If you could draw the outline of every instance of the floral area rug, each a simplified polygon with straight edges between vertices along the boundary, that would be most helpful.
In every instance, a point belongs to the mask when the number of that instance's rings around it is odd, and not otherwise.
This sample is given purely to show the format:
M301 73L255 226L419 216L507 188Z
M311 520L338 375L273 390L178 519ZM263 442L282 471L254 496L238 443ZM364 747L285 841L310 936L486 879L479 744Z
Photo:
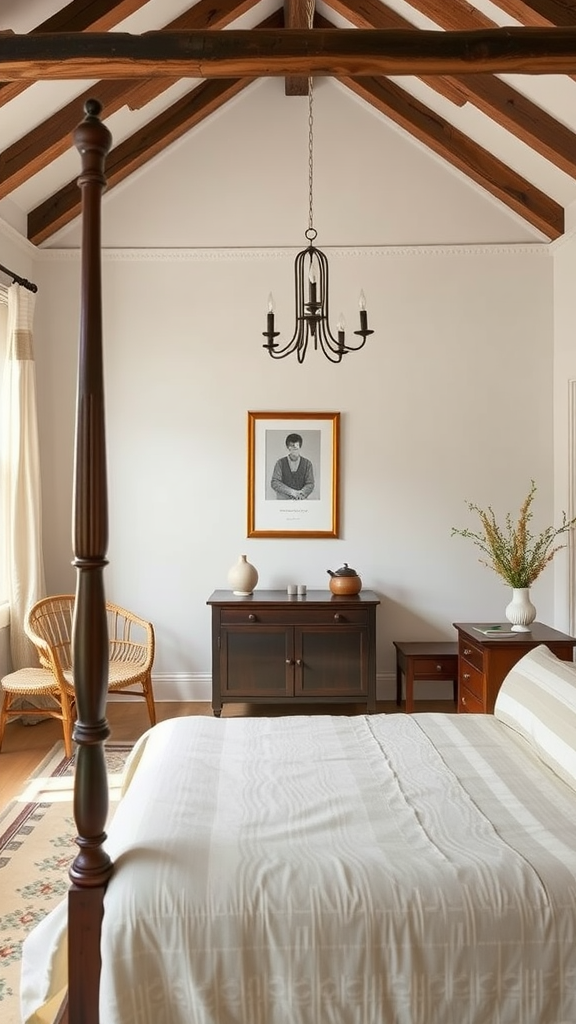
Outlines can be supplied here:
M4 1024L21 1024L19 1000L21 948L26 936L45 915L64 898L69 886L68 869L78 850L74 841L76 832L73 814L73 775L74 759L65 757L63 743L58 743L41 763L27 783L22 793L0 813L0 1021ZM107 742L105 755L110 789L110 818L118 801L124 764L133 744Z

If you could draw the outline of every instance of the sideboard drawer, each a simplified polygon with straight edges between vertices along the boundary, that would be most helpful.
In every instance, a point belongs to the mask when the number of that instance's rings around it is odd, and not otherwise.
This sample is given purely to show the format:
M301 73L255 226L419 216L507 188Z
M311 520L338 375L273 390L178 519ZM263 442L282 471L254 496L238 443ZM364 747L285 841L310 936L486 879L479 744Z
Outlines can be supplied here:
M475 646L466 638L461 637L459 641L459 657L472 665L481 672L484 670L484 658L482 648Z
M318 608L308 605L303 616L303 602L296 602L293 607L287 607L283 609L270 609L261 606L249 605L245 607L236 607L224 608L220 609L220 621L222 625L249 625L253 624L270 625L299 625L303 623L314 625L336 626L349 624L358 625L367 625L369 620L369 613L366 608L342 608L334 607Z

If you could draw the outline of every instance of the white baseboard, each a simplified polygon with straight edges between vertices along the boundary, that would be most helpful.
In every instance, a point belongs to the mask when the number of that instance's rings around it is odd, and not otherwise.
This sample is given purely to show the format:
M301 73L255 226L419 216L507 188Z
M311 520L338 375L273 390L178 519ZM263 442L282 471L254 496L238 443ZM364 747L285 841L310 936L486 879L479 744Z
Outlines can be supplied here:
M170 674L153 674L154 693L156 702L211 702L211 675L207 673L192 673ZM416 688L416 696L424 695L430 699L449 699L452 695L452 682L432 681L430 684L426 683L426 689L417 683ZM376 683L377 699L386 701L395 700L396 692L396 677L394 673L378 674ZM130 699L111 694L110 700Z

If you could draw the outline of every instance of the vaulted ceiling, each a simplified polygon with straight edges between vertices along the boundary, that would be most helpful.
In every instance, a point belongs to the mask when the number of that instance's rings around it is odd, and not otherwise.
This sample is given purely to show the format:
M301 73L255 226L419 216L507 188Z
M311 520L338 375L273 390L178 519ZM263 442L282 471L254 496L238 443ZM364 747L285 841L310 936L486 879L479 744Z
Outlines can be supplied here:
M113 188L214 112L262 74L284 75L286 99L308 91L307 73L332 74L351 91L533 226L546 239L554 240L565 232L565 211L576 199L576 0L399 0L284 0L198 0L193 4L175 0L75 0L65 5L57 0L3 0L0 16L0 96L0 201L9 200L26 214L28 239L39 246L79 215L80 195L69 157L72 153L71 133L80 120L86 98L97 97L105 119L122 111L119 137L107 161L108 190ZM308 27L314 10L312 35Z

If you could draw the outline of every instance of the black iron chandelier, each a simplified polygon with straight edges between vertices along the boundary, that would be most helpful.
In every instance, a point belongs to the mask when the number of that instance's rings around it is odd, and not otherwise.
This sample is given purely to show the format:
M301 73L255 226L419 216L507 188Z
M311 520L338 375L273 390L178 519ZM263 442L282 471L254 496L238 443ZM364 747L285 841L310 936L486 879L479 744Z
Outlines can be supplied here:
M284 344L275 341L280 332L275 330L274 302L271 294L268 301L267 328L262 334L267 340L263 346L272 358L280 359L295 353L300 364L304 361L309 344L313 344L314 349L320 349L331 362L339 363L348 352L361 350L368 336L374 333L368 326L366 304L364 293L360 292L359 307L360 328L354 334L358 341L346 339L344 318L340 314L335 336L331 330L329 318L329 266L327 256L314 244L317 235L313 222L313 80L310 76L308 80L309 115L308 120L309 205L309 226L305 233L309 245L296 255L294 267L295 291L295 328L291 340ZM309 27L312 27L314 3L311 2L309 14Z

